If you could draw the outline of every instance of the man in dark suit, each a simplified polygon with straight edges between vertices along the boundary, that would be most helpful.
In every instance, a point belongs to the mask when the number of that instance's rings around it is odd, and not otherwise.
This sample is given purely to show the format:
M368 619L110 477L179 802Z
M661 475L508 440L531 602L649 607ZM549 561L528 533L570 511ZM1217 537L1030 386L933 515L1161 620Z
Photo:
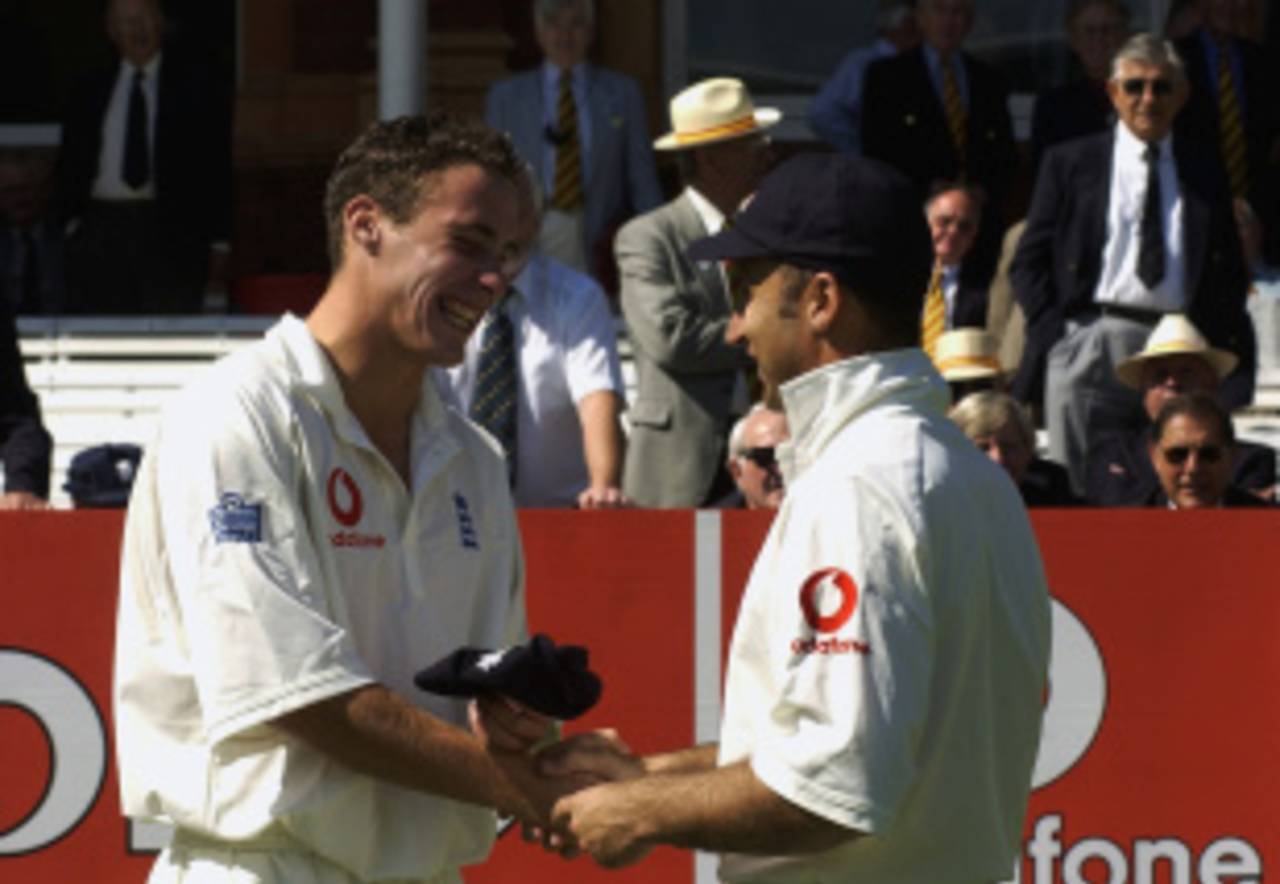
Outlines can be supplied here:
M987 309L987 289L964 280L963 268L980 230L983 200L981 192L961 184L947 182L937 186L924 206L933 249L933 270L925 296L921 330L922 346L937 363L937 341L946 330L967 327L983 327L986 321Z
M49 490L51 437L42 424L38 401L27 383L19 349L14 316L8 304L0 300L0 462L4 469L4 491L0 495L0 510L45 508Z
M1037 98L1032 116L1031 141L1033 168L1038 170L1044 151L1059 143L1110 129L1114 122L1114 111L1106 89L1112 58L1128 36L1131 13L1121 0L1072 0L1067 10L1065 24L1068 43L1078 62L1080 77L1043 93Z
M157 0L111 0L107 6L106 30L121 59L117 66L89 75L74 91L64 123L58 175L58 209L66 228L72 311L87 313L155 313L199 311L210 270L219 278L224 272L230 221L230 155L229 96L211 84L204 69L175 51L162 51L164 20Z
M1038 177L1024 233L1011 269L1012 286L1028 320L1026 351L1011 391L1023 401L1036 400L1042 378L1051 457L1069 467L1077 492L1083 489L1089 440L1106 430L1118 430L1141 421L1139 397L1115 378L1114 365L1141 349L1153 326L1168 312L1185 312L1213 345L1235 352L1241 364L1224 386L1224 401L1233 407L1251 399L1255 361L1253 333L1244 304L1248 283L1228 195L1211 161L1196 153L1194 142L1172 139L1173 119L1186 100L1187 86L1181 62L1172 45L1146 33L1130 39L1116 56L1108 89L1120 121L1113 131L1051 148Z
M51 166L46 156L33 150L16 149L0 152L0 296L15 313L24 315L55 314L61 312L65 298L64 243L60 226L48 211Z
M862 137L864 153L897 167L912 180L922 202L937 180L960 181L981 186L987 197L988 217L965 272L966 279L985 287L993 275L1002 235L1004 204L1018 164L1003 75L960 49L974 19L973 0L921 0L917 13L924 44L900 55L875 62L867 70L863 96Z
M612 237L617 228L633 216L656 207L663 200L649 143L650 135L639 85L630 77L591 64L585 59L594 34L594 0L533 0L534 29L545 60L538 68L501 80L489 90L484 117L491 126L508 134L520 155L535 169L544 186L546 201L540 247L552 257L593 276L610 288Z
M1201 26L1175 44L1185 63L1190 87L1189 102L1177 122L1178 133L1211 144L1234 197L1246 198L1269 230L1280 221L1280 105L1271 92L1280 84L1280 67L1269 58L1262 47L1236 33L1239 0L1199 0Z

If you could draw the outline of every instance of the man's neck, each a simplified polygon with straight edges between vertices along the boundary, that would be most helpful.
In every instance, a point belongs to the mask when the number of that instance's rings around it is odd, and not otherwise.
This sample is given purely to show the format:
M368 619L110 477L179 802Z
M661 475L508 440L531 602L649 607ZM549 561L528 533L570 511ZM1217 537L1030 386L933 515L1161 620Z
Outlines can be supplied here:
M338 377L347 405L377 446L407 479L407 447L412 417L419 404L426 365L410 357L390 339L382 324L365 306L369 299L360 297L341 276L335 278L306 321L307 327L326 354Z
M727 219L732 217L737 210L745 196L736 191L730 192L726 189L719 189L705 181L695 179L690 181L689 186L693 189L720 212Z

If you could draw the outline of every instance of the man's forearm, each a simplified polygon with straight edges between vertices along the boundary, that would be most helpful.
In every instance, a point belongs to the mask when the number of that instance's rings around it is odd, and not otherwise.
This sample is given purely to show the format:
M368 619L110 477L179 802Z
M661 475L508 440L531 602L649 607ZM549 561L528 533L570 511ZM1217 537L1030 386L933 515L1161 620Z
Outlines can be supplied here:
M762 855L801 855L831 849L861 834L814 815L787 801L760 782L745 761L731 766L692 773L662 773L593 788L566 798L556 806L557 816L596 858L606 861L630 853L633 845L663 844L692 849Z
M594 488L620 488L625 444L619 418L620 408L618 395L610 390L598 390L584 396L578 403L577 408L582 429L584 455L590 486Z
M408 788L492 808L504 814L527 820L542 819L546 807L530 793L536 791L535 778L522 758L513 755L506 765L498 754L490 754L477 737L418 708L381 685L370 685L289 713L276 720L276 726L357 772Z
M677 751L649 756L642 759L646 773L650 774L671 773L693 773L712 770L716 767L718 745L713 742Z

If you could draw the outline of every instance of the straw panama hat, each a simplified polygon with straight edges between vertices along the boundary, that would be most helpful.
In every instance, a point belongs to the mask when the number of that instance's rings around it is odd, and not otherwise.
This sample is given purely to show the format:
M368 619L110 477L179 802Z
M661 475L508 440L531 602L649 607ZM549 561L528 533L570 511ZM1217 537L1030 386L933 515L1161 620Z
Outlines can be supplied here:
M981 328L964 327L946 331L938 338L934 359L936 368L948 382L954 382L996 377L1002 374L1003 368L997 356L997 345L993 335Z
M668 151L688 149L754 134L777 123L781 118L781 112L775 108L755 108L744 84L736 78L714 78L695 83L675 95L670 102L670 115L673 131L654 141L654 149Z
M1115 370L1118 377L1126 386L1141 390L1144 363L1153 359L1176 355L1190 355L1199 356L1211 365L1221 380L1236 366L1238 359L1236 355L1227 351L1211 347L1201 333L1184 314L1176 313L1165 315L1151 332L1142 351L1118 363Z

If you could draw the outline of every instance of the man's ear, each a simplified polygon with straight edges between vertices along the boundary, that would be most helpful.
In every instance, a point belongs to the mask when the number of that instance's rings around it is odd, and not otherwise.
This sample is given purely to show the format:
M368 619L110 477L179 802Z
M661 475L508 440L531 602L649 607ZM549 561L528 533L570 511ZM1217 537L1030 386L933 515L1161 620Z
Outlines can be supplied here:
M348 201L343 210L344 234L347 239L370 256L376 256L380 248L382 231L381 226L382 216L379 205L368 195L359 195Z
M811 278L805 297L805 313L814 332L825 333L829 331L839 311L841 300L837 281L831 273L821 270Z
M731 477L736 483L742 477L742 467L737 456L730 456L727 460L726 465Z

